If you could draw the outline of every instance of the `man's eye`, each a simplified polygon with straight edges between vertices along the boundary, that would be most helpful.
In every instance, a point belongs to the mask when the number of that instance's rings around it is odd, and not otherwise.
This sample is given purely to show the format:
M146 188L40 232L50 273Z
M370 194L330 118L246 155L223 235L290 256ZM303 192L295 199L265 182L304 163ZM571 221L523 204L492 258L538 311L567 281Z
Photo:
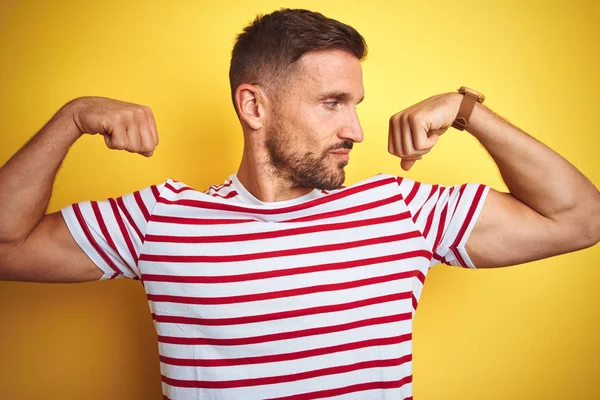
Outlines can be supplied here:
M333 109L337 108L337 107L339 104L339 102L337 101L329 101L324 103L328 108Z

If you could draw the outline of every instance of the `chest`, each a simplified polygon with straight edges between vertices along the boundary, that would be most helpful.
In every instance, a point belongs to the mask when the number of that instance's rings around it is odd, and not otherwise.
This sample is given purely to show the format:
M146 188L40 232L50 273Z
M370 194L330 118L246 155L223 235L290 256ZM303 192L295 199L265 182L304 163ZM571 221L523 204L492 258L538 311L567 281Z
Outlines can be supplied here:
M365 208L364 203L326 204L308 211L279 213L261 210L241 212L237 209L218 209L161 205L155 211L161 218L149 224L140 256L139 266L151 309L161 330L186 330L188 335L195 336L200 329L204 335L226 338L238 337L242 326L245 335L258 336L316 329L325 325L342 326L371 318L386 317L412 311L412 294L416 276L428 266L428 254L422 235L416 230L409 213L396 201Z

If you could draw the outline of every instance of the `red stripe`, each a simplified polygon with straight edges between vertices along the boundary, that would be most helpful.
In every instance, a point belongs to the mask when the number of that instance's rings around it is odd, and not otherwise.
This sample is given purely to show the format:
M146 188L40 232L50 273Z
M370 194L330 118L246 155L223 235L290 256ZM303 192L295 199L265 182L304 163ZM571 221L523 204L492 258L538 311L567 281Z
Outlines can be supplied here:
M412 258L421 257L431 260L432 254L425 250L415 250L409 252L376 257L356 260L332 263L320 264L309 266L291 268L280 270L273 270L251 273L231 275L205 276L165 275L153 274L144 274L141 278L145 281L184 283L224 283L239 282L263 279L325 271L337 270L395 261Z
M415 277L422 283L420 284L424 284L425 279L425 275L419 270L415 270Z
M427 220L423 235L426 239L428 237L433 221L434 215L435 217L435 212L438 207L441 198L442 198L443 194L446 189L445 187L440 187L439 195L438 193L437 195L436 204L430 214ZM445 203L447 204L447 200Z
M270 363L294 360L319 356L372 347L393 345L409 341L411 340L411 333L392 337L377 338L312 349L286 353L237 358L205 359L173 358L172 357L160 356L160 361L166 364L178 366L205 367L222 367ZM386 349L378 349L378 351L385 352Z
M301 217L288 220L284 220L281 222L303 222L316 220L336 217L360 212L376 208L385 205L394 203L403 199L402 195L399 194L394 196L368 203L362 204L355 206L332 211L328 212Z
M145 220L148 221L150 216L148 211L139 191L134 192L134 197L137 204L143 215Z
M421 206L413 218L413 221L416 222L423 208L429 201L435 193L437 191L438 185L433 185L431 188L430 192L425 202L421 204ZM435 207L435 205L430 212L434 213Z
M476 210L483 193L484 189L484 185L479 185L476 192L475 196L472 202L464 222L458 235L454 243L455 247L459 244L463 237L465 232L471 221Z
M267 252L227 255L222 255L208 256L202 255L198 256L194 255L176 255L140 254L140 260L160 262L178 262L182 263L191 262L203 262L207 263L228 262L234 262L299 255L323 252L343 250L360 247L406 240L417 237L421 237L421 233L417 231L402 233L402 234L365 239L352 242L340 243L290 249L279 250Z
M412 296L412 301L413 309L416 311L418 304L418 302L415 296L413 294Z
M121 255L108 230L104 221L102 214L96 201L91 201L90 203L95 216L101 231L106 241L109 245L122 261L123 265L127 265L127 264ZM123 271L119 268L117 264L114 264L117 272L120 274L123 274Z
M139 264L138 263L138 259L137 254L124 222L118 208L117 204L115 200L109 197L109 201L114 215L115 220L116 220L128 249L134 261L135 265ZM124 264L128 265L127 264L124 260Z
M474 199L473 199L466 217L456 238L454 242L451 247L460 264L464 267L468 267L467 263L464 260L457 249L458 244L461 242L466 230L470 223L481 198L485 188L483 185L479 185L476 192Z
M413 182L413 186L409 194L406 198L406 204L407 206L410 205L410 204L416 195L420 187L420 183L418 182Z
M462 199L462 197L467 186L467 183L460 186L458 198L454 207L450 220L452 221L457 211ZM466 267L462 258L456 249L451 247L450 245L449 249L454 255L459 265ZM449 265L453 265L446 260L443 256L439 256L442 263Z
M451 265L445 258L445 257L438 255L440 254L434 253L433 256L433 258L445 264L450 265Z
M215 185L210 185L210 188L214 190L213 191L217 192L223 188L225 187L229 187L233 182L232 180L229 180L229 182L225 184Z
M200 225L211 225L228 224L232 224L252 222L256 222L256 219L214 219L200 218L180 217L164 216L153 214L150 217L150 221L156 222L177 224Z
M460 186L458 197L456 204L453 210L453 214L452 215L451 220L453 219L456 212L458 208L458 206L461 202L462 197L466 188L467 184L464 184Z
M167 204L174 204L199 208L221 210L235 212L239 212L255 214L284 214L292 212L304 210L320 205L324 204L350 196L360 192L383 186L395 181L395 178L388 178L348 188L329 195L291 206L272 209L273 208L252 208L225 203L211 202L200 200L188 199L168 200L163 197L159 198L159 202ZM165 187L171 190L173 189L171 185L167 183Z
M433 250L435 252L440 244L442 237L442 235L446 228L445 223L446 225L446 219L448 208L448 203L449 203L453 193L454 187L449 188L449 197L448 201L444 205L444 207L441 214L435 241L434 243Z
M343 290L400 280L415 277L414 271L408 271L399 273L346 282L320 285L275 291L242 295L215 297L201 297L181 296L150 294L147 295L148 300L159 302L166 302L184 304L209 305L237 304L247 302L269 300L280 298L291 297L323 292L327 292Z
M156 201L158 201L158 199L160 196L160 192L157 187L156 185L152 185L151 188L151 190L154 196Z
M435 215L435 204L434 207L431 211L426 221L425 226L423 232L423 237L426 239L430 229L433 222L433 219Z
M221 326L243 324L261 322L298 317L302 316L320 314L348 310L378 304L408 299L410 299L411 292L401 292L388 295L364 299L346 303L312 307L300 309L276 312L272 313L225 318L197 318L191 317L153 314L153 318L158 322L188 324L210 326Z
M401 314L372 318L336 325L328 326L285 332L250 337L232 338L208 338L204 337L198 338L184 337L158 336L158 341L162 343L186 345L232 346L246 345L293 339L304 337L321 335L355 329L362 327L378 325L409 320L412 318L412 313L403 313Z
M467 266L464 260L457 249L455 248L450 248L450 249L454 255L459 265L463 267L463 268L467 268Z
M99 255L108 265L115 273L110 279L114 279L120 272L119 270L110 258L98 244L91 233L82 215L79 205L76 202L72 207L79 223L85 235L89 242Z
M228 193L229 194L224 195L224 196L217 193L212 194L213 197L217 197L225 199L229 199L234 197L238 195L238 193L234 190L233 190Z
M268 399L271 400L309 400L325 398L363 391L382 389L390 389L399 388L407 384L412 382L412 374L397 381L384 381L370 382L352 385L339 388L318 391ZM413 400L412 396L403 400Z
M182 243L192 243L196 244L207 243L220 243L250 241L300 235L318 232L323 232L337 230L343 230L353 228L400 221L411 217L408 211L399 214L353 221L316 225L262 232L258 232L228 235L192 236L152 235L146 235L145 240L149 242Z
M315 370L284 375L234 380L215 381L193 380L182 380L174 379L161 375L162 381L170 386L194 388L218 388L222 389L266 385L270 385L307 379L323 376L345 373L364 369L375 368L395 367L411 361L413 356L407 355L396 359L375 360L360 362L352 364L326 368Z
M129 212L125 205L122 197L118 197L116 201L119 207L127 219L129 223L133 228L142 243L144 242L144 239L142 234Z
M399 201L403 199L402 194L397 195L368 203L333 211L286 220L282 220L281 222L304 222L336 217L364 211L372 209ZM178 217L163 216L152 214L150 217L150 221L178 224L193 224L204 225L225 224L229 224L247 222L256 222L256 219L206 219L200 218Z
M168 183L167 184L166 182L165 187L167 187L173 192L177 194L181 193L182 192L190 190L195 191L195 189L191 187L187 186L184 186L180 188L176 188L172 186ZM175 183L180 183L182 182L176 181L172 181Z

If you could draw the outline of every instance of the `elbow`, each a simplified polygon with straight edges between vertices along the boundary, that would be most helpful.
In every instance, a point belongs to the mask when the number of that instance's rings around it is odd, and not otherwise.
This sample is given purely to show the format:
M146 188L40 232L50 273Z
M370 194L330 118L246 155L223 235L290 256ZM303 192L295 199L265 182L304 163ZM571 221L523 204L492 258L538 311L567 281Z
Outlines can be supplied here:
M590 215L585 222L580 225L581 227L578 236L580 236L581 242L581 249L591 247L595 245L600 242L600 209L598 211Z
M577 246L576 250L592 247L600 242L600 191L597 195L582 201L577 209L567 218L563 220L564 225L567 230L571 242Z
M600 211L594 215L594 217L590 219L594 221L590 225L587 232L588 244L589 245L585 247L590 247L595 245L600 242Z

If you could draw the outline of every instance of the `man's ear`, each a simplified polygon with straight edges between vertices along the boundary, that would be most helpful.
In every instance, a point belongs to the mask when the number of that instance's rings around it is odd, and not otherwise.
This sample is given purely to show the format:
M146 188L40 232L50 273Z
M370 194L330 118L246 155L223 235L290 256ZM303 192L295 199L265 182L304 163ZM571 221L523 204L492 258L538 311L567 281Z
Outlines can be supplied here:
M252 129L257 130L263 127L265 115L265 104L266 98L262 89L258 85L242 84L235 90L235 97L234 97L240 119L248 125Z

